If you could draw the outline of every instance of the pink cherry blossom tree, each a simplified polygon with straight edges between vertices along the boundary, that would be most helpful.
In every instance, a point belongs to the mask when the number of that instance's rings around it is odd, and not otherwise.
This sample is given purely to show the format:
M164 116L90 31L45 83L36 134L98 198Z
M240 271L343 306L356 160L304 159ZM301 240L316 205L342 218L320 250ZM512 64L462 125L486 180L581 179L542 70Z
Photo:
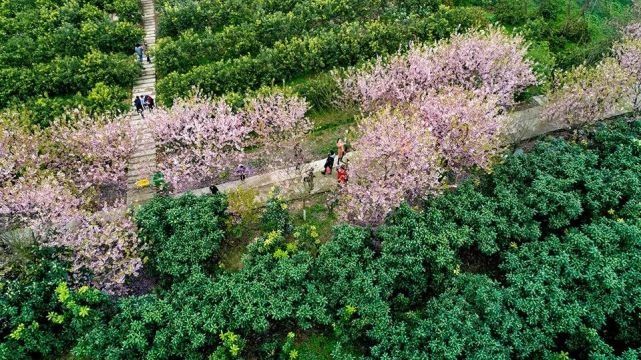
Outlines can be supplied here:
M38 151L38 145L41 141L41 133L31 131L20 126L15 118L8 116L0 118L0 186L6 182L16 180L20 175L33 172L40 165L44 158Z
M507 118L496 105L497 101L492 94L484 98L478 97L474 92L458 88L449 88L435 94L426 95L414 102L418 109L417 117L421 123L431 134L435 140L437 150L446 168L458 175L463 174L467 168L477 167L486 171L490 169L505 143L504 136L507 123Z
M636 23L627 26L624 31L624 36L622 40L614 45L614 53L622 68L628 73L632 80L632 98L633 108L637 111L641 110L641 23Z
M362 225L377 225L383 222L385 215L393 209L399 206L402 201L412 201L437 189L439 185L439 178L442 172L436 148L436 140L418 119L387 107L360 121L359 127L362 137L354 143L358 150L350 161L349 167L350 179L342 190L343 194L343 204L340 210L343 218L351 222Z
M153 132L156 141L159 160L159 168L177 193L201 184L204 181L219 178L222 173L232 171L234 164L239 162L243 154L243 146L249 135L251 130L245 123L242 116L236 112L223 100L212 100L197 94L189 99L178 101L169 109L160 108L154 113Z
M47 149L48 156L47 167L53 171L65 174L67 178L72 179L76 186L82 191L90 187L100 185L116 185L124 188L126 184L126 170L128 161L134 151L135 135L127 120L122 117L113 118L107 117L91 117L81 113L71 115L64 119L59 119L48 129L49 145Z
M305 116L308 109L308 104L305 100L296 96L286 96L281 93L273 93L275 94L263 95L248 100L246 106L242 112L245 122L257 136L258 144L264 144L272 142L284 141L302 136L312 128L312 124Z
M105 207L98 213L85 209L87 203L75 196L63 180L49 176L41 179L34 177L23 177L11 185L0 188L0 216L9 220L9 226L13 228L27 227L32 230L39 246L62 249L58 256L71 263L71 272L76 283L81 284L90 284L109 293L122 294L126 292L125 282L128 277L137 276L142 264L140 253L142 247L137 237L134 224L123 206Z
M505 107L513 105L515 96L528 87L537 83L530 61L526 59L527 47L522 37L509 35L502 29L494 27L484 30L475 30L462 34L455 34L450 39L442 41L433 46L411 45L407 54L398 54L385 62L381 59L367 67L351 71L341 82L343 91L347 98L356 101L366 110L370 111L384 104L397 104L411 101L426 92L455 86L474 92L477 96L486 97L491 95L498 105Z
M549 94L547 103L542 114L544 121L561 126L570 127L593 123L609 115L625 109L629 106L632 95L633 80L628 71L623 68L615 58L606 58L594 67L582 65L562 74L553 91Z
M258 147L257 156L277 158L279 162L287 162L287 157L274 155L277 149L293 149L297 138L311 129L311 124L305 116L307 104L304 100L294 96L287 96L277 93L249 99L245 107L236 111L223 99L214 100L198 94L176 103L169 109L159 109L154 115L153 130L158 148L160 169L177 192L184 191L207 181L220 180L224 174L232 172L245 157L244 150L249 145Z

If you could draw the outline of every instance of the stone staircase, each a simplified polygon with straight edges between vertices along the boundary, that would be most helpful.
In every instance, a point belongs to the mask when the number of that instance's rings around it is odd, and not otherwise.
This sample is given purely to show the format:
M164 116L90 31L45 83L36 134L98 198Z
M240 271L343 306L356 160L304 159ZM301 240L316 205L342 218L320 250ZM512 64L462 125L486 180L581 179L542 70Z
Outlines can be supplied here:
M156 151L151 129L151 122L153 118L153 113L146 111L143 118L133 110L128 117L133 130L136 134L136 148L133 156L130 158L128 166L128 176L127 201L128 205L139 205L153 197L154 192L151 186L140 188L136 184L139 180L147 178L151 180L151 176L156 170ZM151 95L155 100L156 96L155 88L156 76L154 64L147 63L145 54L143 65L143 71L142 75L136 82L133 88L132 104L136 96ZM143 19L145 34L145 40L150 48L155 44L156 36L155 6L153 0L142 0Z

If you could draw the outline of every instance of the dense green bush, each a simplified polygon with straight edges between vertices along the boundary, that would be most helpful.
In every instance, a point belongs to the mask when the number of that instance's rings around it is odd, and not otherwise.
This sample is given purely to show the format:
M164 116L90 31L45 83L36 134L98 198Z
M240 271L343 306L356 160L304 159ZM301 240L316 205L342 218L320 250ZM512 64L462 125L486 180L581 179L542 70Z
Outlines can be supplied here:
M139 235L148 247L149 266L163 279L170 280L184 278L192 271L205 271L209 265L215 264L215 260L225 235L224 233L226 217L225 211L227 205L226 200L222 195L197 197L191 194L187 194L177 198L167 197L156 197L137 212L135 218L139 228Z
M291 356L291 331L311 331L329 334L337 342L331 352L339 358L353 359L360 353L369 358L392 359L453 358L608 358L636 359L641 353L641 323L637 320L641 307L641 177L636 169L641 165L641 122L619 123L573 140L552 139L539 142L529 153L512 155L490 175L468 181L457 190L427 200L421 212L402 205L377 231L344 225L337 227L332 240L320 246L299 232L289 239L275 229L248 246L241 271L220 272L211 277L198 270L160 294L129 298L120 302L117 315L83 337L73 353L91 358L201 358L213 354L227 358L244 355L262 358Z
M277 231L284 234L289 234L292 230L293 225L287 209L287 204L276 193L267 201L261 220L262 229L266 232Z
M160 2L159 37L175 36L189 29L198 31L210 28L217 31L226 25L237 25L260 18L269 13L278 11L288 13L295 5L304 0L260 0L254 1L232 0L208 0L200 1L186 0L164 0Z
M552 138L537 142L530 151L512 154L489 175L470 178L456 190L427 199L421 211L402 205L376 230L343 225L336 227L332 241L320 245L312 227L300 226L289 236L284 203L276 198L269 203L263 220L267 231L247 247L240 271L210 270L209 265L215 265L223 232L226 202L223 196L157 198L136 213L141 236L149 247L149 265L165 282L151 294L121 298L113 310L106 297L89 288L67 289L65 267L43 259L21 277L3 280L0 290L0 355L13 358L54 357L70 351L78 357L119 359L224 358L240 357L285 358L293 356L292 335L309 332L333 338L331 353L338 358L414 359L431 358L609 358L634 359L641 355L641 179L641 121L602 126L594 132L577 132L568 139Z
M0 352L0 359L60 358L65 355L69 348L87 331L95 327L109 307L108 297L95 289L84 287L74 290L69 289L67 282L67 265L59 262L50 260L45 256L31 264L27 273L20 277L12 279L3 279L0 283Z

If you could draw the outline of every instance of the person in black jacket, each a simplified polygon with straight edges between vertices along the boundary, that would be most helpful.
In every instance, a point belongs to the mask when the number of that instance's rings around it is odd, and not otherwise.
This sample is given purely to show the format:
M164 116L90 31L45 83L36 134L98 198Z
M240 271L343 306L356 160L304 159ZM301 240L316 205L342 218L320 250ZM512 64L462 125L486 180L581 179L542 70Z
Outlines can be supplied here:
M328 155L328 156L324 165L324 168L322 174L327 175L332 173L333 163L334 165L334 160L335 156L333 151L331 151Z

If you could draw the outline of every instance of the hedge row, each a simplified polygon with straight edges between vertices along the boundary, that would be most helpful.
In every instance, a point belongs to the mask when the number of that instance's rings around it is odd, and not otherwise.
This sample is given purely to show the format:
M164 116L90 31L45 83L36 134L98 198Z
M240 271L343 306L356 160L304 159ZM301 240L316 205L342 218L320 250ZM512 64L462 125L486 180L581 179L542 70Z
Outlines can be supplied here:
M53 0L17 0L0 2L0 108L11 107L19 110L33 122L43 125L62 112L64 107L86 106L93 111L116 111L128 106L129 95L123 96L123 89L130 89L141 68L132 58L134 45L142 40L144 33L141 24L141 3L137 0L83 0L62 2Z
M253 1L237 0L204 0L200 1L188 0L164 0L160 5L160 13L158 21L159 27L159 37L176 36L182 32L190 29L201 31L207 28L217 31L228 25L237 25L252 19L259 19L269 13L278 11L288 12L299 3L306 0L257 0Z
M105 54L94 50L83 57L59 57L48 63L35 64L30 68L0 68L0 107L7 107L11 102L33 98L45 93L49 96L72 95L78 92L86 94L99 82L109 85L131 88L135 80L141 72L141 67L132 56L121 54Z
M267 14L258 19L250 19L242 24L226 26L219 32L214 32L210 29L197 33L190 30L183 32L176 38L164 38L159 41L156 53L156 69L161 77L173 71L183 73L195 66L245 55L254 55L263 48L272 46L277 41L297 36L319 33L328 25L333 26L349 21L373 17L387 19L408 16L401 9L407 6L411 1L400 0L394 1L384 1L334 0L322 2L315 0L307 0L296 5L289 13L278 12Z
M209 94L218 95L233 91L241 92L266 85L290 80L301 75L312 74L337 67L348 66L377 56L394 52L411 40L422 41L429 41L447 36L462 24L463 27L486 20L485 13L473 8L461 8L455 12L436 13L427 17L410 16L403 20L391 21L349 22L322 32L314 36L296 37L277 43L271 48L264 49L254 56L245 56L233 59L223 60L194 68L185 74L171 73L157 83L158 97L165 104L169 104L175 99L185 95L195 86Z

